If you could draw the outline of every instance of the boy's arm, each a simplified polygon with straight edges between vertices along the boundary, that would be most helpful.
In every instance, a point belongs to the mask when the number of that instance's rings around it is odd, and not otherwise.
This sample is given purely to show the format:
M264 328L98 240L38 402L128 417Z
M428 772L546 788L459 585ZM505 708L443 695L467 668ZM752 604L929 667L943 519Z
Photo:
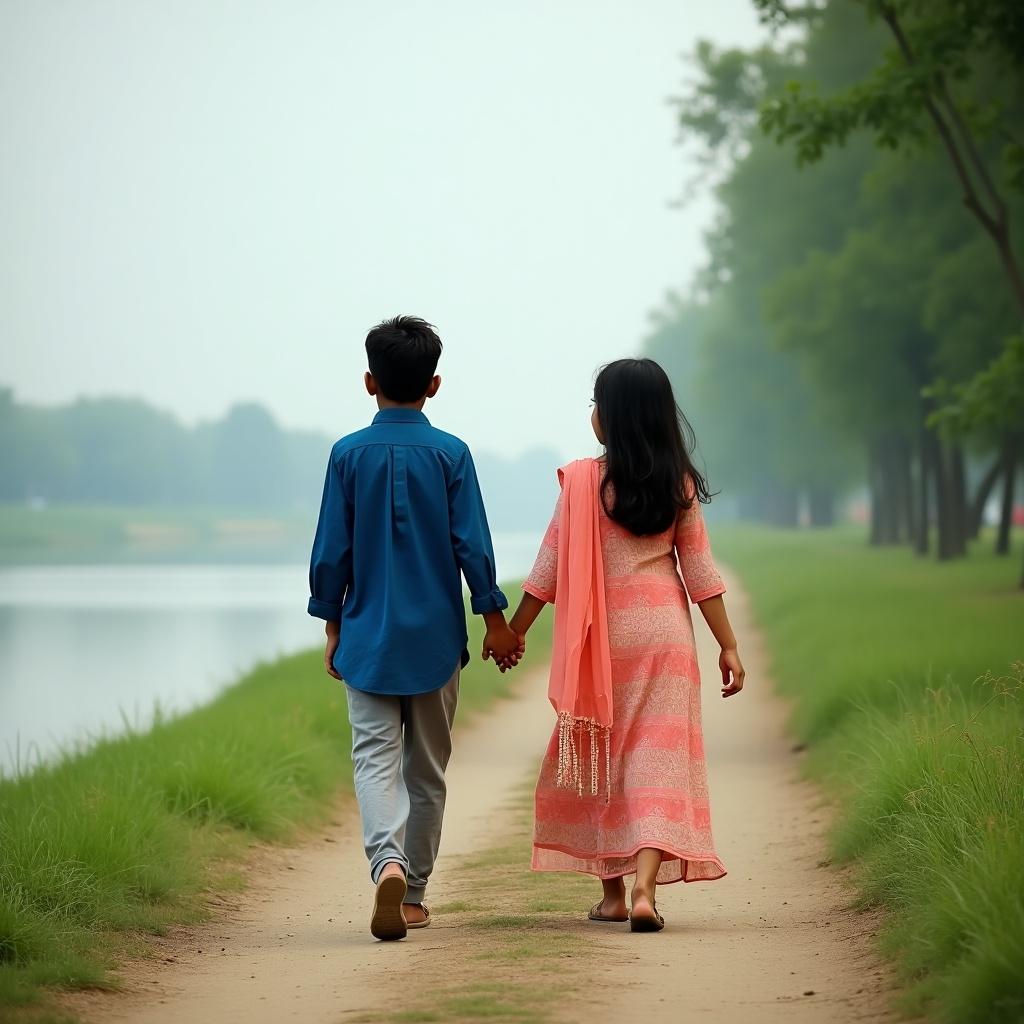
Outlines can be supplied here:
M448 488L451 540L457 563L466 580L471 596L471 605L474 615L498 612L508 607L508 601L497 584L493 548L482 497L472 458L467 449L453 469Z
M327 469L319 518L311 555L309 576L310 596L308 607L309 614L332 623L340 622L342 603L347 589L351 582L352 562L352 510L344 492L341 470L332 453Z
M508 600L497 584L493 547L481 493L472 458L468 448L453 468L448 487L449 511L451 540L456 560L470 590L472 612L484 616L487 628L482 654L485 659L491 655L500 661L516 658L520 645L519 640L506 625L503 610L508 607Z

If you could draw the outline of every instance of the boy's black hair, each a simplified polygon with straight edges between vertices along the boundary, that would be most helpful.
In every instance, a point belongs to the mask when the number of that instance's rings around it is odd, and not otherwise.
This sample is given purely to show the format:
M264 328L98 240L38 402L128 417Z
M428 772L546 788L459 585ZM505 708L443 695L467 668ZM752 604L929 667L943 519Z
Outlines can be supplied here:
M370 330L365 342L370 372L376 380L383 395L392 402L411 403L423 398L429 387L442 351L442 343L434 327L422 318L401 315L383 321Z

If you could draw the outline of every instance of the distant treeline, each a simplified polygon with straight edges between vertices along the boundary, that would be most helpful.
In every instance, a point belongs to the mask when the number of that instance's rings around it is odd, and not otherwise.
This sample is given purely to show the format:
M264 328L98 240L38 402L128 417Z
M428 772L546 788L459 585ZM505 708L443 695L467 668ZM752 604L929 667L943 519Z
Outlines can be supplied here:
M1022 25L1019 6L1002 0L987 5L833 2L817 6L754 0L767 22L788 29L769 44L747 52L699 45L686 94L677 101L683 141L702 150L706 182L714 183L721 213L709 237L709 262L683 295L671 297L657 313L646 348L669 368L698 432L714 483L733 496L742 515L779 524L796 524L802 511L815 524L831 523L838 497L867 484L871 497L871 541L914 544L923 554L935 540L940 558L963 554L989 496L1001 496L1000 552L1008 551L1016 470L1024 453L1024 282L1016 245L1024 234L1024 144L1016 130L1024 121L1024 34L1005 31L1005 25Z
M283 429L260 403L243 403L232 406L222 418L188 427L174 416L137 399L115 397L77 400L57 407L19 403L10 389L0 389L0 501L69 503L97 505L208 506L262 513L307 508L315 516L333 437L318 432ZM534 529L546 523L554 498L558 452L536 449L513 461L485 453L474 453L494 529Z

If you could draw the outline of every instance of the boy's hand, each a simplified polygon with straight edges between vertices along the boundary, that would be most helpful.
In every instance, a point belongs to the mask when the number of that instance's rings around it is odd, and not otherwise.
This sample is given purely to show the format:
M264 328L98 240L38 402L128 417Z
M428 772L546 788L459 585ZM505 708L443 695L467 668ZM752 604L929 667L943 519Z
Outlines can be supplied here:
M340 623L336 622L326 622L326 632L327 638L324 655L324 663L327 673L335 679L341 680L341 676L338 674L333 665L333 660L339 646L340 640Z

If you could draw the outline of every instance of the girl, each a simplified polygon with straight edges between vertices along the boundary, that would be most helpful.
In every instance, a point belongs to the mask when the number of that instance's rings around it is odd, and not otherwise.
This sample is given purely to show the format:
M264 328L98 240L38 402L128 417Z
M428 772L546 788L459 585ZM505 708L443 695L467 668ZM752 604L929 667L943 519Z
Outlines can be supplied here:
M744 672L722 598L725 588L711 557L700 506L709 499L707 482L691 461L692 431L677 407L669 379L659 365L650 359L623 359L605 366L595 381L592 425L606 455L571 463L558 472L563 490L511 627L523 639L546 603L555 603L555 633L549 694L558 716L536 788L533 869L541 871L576 870L600 877L605 894L588 915L595 922L630 922L632 931L659 931L665 926L655 902L655 884L718 879L726 873L712 841L700 716L699 672L687 595L698 606L721 647L722 696L733 696L743 688ZM636 873L628 914L623 876Z

